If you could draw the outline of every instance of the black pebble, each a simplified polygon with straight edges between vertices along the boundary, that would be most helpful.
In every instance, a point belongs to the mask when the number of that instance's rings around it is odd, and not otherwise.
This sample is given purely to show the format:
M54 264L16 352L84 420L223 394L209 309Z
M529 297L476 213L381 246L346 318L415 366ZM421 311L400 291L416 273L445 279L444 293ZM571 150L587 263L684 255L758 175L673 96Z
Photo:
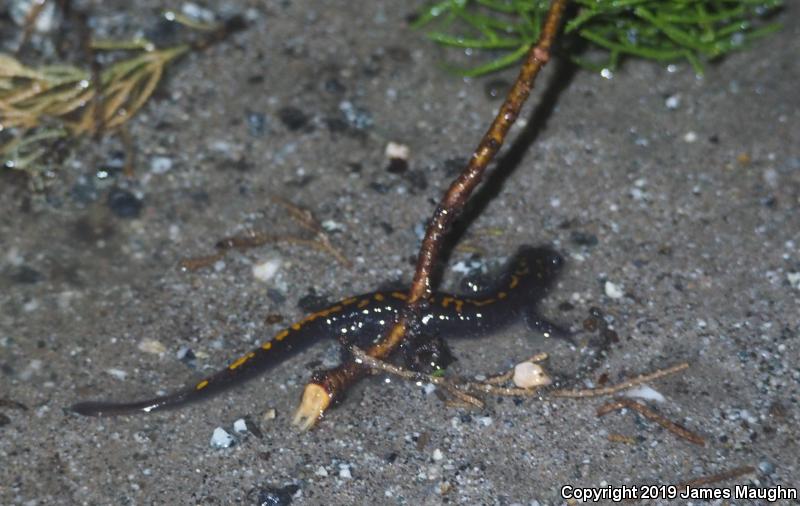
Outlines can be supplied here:
M260 489L258 493L258 500L257 504L260 506L289 506L292 502L292 496L298 491L300 487L296 485L289 485L279 488L271 487Z
M117 188L114 188L108 193L107 204L112 212L117 216L121 218L135 218L139 217L143 206L143 202L137 198L129 191Z
M389 163L386 169L389 172L395 174L400 174L406 172L408 169L408 161L401 158L390 158Z
M592 234L579 231L573 231L571 234L571 241L577 245L590 247L598 244L598 238Z
M23 284L34 284L40 282L44 278L42 274L36 270L30 267L23 265L15 272L10 276L12 281Z
M309 121L309 117L301 110L295 107L290 106L284 107L278 110L277 114L282 123L291 131L296 131L305 127Z

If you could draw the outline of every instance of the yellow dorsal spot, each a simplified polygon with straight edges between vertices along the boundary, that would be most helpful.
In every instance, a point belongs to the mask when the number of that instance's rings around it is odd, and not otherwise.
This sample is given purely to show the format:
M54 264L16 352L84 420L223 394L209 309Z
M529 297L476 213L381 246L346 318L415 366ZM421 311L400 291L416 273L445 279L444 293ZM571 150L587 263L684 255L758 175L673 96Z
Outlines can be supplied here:
M456 312L459 313L461 312L463 307L464 301L459 299L454 299L455 307Z
M228 366L230 370L235 370L246 362L251 358L249 355L246 355L241 357L237 360Z
M195 386L196 390L201 390L206 387L209 383L209 381L207 380L202 380Z
M398 292L396 291L391 293L392 297L397 298L395 299L403 300L403 301L407 300L407 295L401 292Z
M497 294L497 298L501 300L506 298L507 297L507 293L505 292L500 292Z
M454 299L453 297L445 296L442 299L441 304L443 308L447 308L452 301L454 301Z
M359 302L357 307L359 308L363 308L370 304L370 300L368 299L364 299Z
M301 323L296 323L291 326L292 330L296 330L294 331L300 330L301 326L302 327Z
M519 277L515 275L512 275L510 284L509 285L509 289L514 289L519 283Z
M255 356L255 352L252 351L247 353L247 358L250 359L254 358Z
M289 331L288 330L284 330L282 331L276 335L274 339L278 341L282 341L289 333Z
M263 344L261 348L266 351L266 350L270 350L272 346L272 342L271 341Z
M375 293L374 295L374 299L379 302L383 301L384 300L384 296L383 295L379 293Z
M469 301L474 305L478 307L487 305L496 302L496 299L492 298L488 298L490 299L478 300L473 300Z
M348 305L352 304L358 300L358 298L356 297L352 297L345 299L342 301L341 302L342 305Z
M343 305L338 305L338 304L324 311L325 314L322 316L328 316L329 314L338 312L342 310L343 309Z

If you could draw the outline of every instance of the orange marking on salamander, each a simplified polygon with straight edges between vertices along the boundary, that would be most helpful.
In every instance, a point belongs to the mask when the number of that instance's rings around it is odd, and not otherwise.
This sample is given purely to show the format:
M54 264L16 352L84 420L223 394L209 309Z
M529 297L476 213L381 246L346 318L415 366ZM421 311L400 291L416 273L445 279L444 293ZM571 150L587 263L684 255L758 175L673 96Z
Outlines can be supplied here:
M514 289L519 283L519 277L515 275L512 275L510 284L509 285L509 289Z
M397 299L405 301L406 299L407 301L407 296L406 294L401 292L396 291L391 293L391 296Z
M500 292L497 294L497 298L501 300L506 298L507 297L507 293L505 292Z
M271 349L272 345L272 344L271 340L270 342L267 342L262 345L261 348L266 351Z
M289 333L289 331L287 330L283 330L283 331L276 335L274 339L278 341L282 341Z
M345 299L342 301L341 302L342 305L349 305L354 303L359 299L356 297L351 297L346 299Z
M374 295L374 299L379 302L381 302L384 300L384 296L383 295L379 293L375 293Z
M369 299L366 299L362 300L358 303L357 308L363 308L370 304L370 300Z
M202 380L195 386L196 390L201 390L206 387L209 383L209 381L207 380Z
M302 326L302 324L300 323L296 323L292 325L291 326L292 330L296 330L294 331L300 330L300 329Z
M492 298L491 298L480 301L478 300L470 300L470 301L473 305L478 306L478 307L487 305L496 302L496 299Z
M227 367L231 370L235 370L246 362L251 358L249 355L246 355L241 357L237 360L231 364Z

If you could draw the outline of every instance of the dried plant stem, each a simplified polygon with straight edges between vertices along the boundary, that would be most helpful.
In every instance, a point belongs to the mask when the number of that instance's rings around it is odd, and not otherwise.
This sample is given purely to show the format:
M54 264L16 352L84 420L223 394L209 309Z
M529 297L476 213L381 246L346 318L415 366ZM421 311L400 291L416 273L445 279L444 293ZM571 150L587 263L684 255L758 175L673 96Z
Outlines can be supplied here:
M573 390L557 390L550 392L550 395L555 397L578 398L604 396L611 395L623 390L669 375L679 372L688 368L689 363L681 363L673 366L627 380L619 384L606 387L589 389Z
M274 201L286 208L289 214L301 227L314 233L315 237L311 240L292 235L268 234L260 232L250 231L243 235L227 237L218 241L216 245L218 252L212 255L188 258L181 260L179 265L182 269L192 271L207 267L225 256L232 249L243 250L258 247L268 243L294 243L318 250L329 254L344 266L348 268L352 268L352 262L333 246L327 234L311 212L279 197L273 197Z
M443 241L452 224L460 214L469 198L482 179L487 167L504 142L509 130L516 120L533 87L539 72L550 59L552 46L559 29L566 5L566 0L552 0L539 40L528 52L518 76L494 120L476 148L466 167L450 186L435 211L428 225L418 257L415 274L406 305L397 322L382 340L367 350L369 356L382 359L390 355L405 339L409 323L414 321L432 291L430 280L431 274L438 260ZM346 389L365 374L364 368L352 361L337 368L323 372L315 376L307 387L295 418L295 424L309 428L337 396L341 396ZM317 393L320 386L328 395L327 399Z
M698 487L729 480L740 477L744 475L754 473L756 469L752 466L743 466L718 473L689 480L676 486L680 489L687 487Z
M635 411L644 417L654 422L675 435L701 447L705 445L705 440L697 434L666 418L643 404L632 399L620 398L599 407L597 411L597 416L599 417L614 411L626 408Z
M539 388L522 388L501 386L513 378L513 369L490 377L482 381L471 381L458 378L435 376L410 370L384 361L370 355L366 351L351 345L350 350L354 358L355 363L374 371L382 371L413 382L425 382L439 386L455 396L458 401L483 408L483 402L474 395L483 394L503 396L586 398L611 395L649 381L685 370L689 364L681 364L640 376L609 387L585 390L557 390L543 393ZM598 416L623 407L634 409L673 432L697 444L703 444L702 438L673 423L644 406L630 399L621 399L605 405L598 410ZM531 362L541 362L547 359L547 354L540 352L527 360ZM464 404L450 402L450 405L460 406Z

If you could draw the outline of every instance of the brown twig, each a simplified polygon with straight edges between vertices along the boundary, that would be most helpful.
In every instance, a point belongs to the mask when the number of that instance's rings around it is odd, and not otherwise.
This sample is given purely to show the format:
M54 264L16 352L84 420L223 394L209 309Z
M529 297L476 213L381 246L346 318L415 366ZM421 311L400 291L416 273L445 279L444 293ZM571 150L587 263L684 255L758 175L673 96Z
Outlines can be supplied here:
M706 441L700 436L692 432L680 425L670 420L649 408L645 405L632 399L620 398L603 405L598 408L597 413L598 417L603 416L611 412L626 408L633 410L640 414L644 417L654 422L675 435L697 445L704 446Z
M501 386L511 380L514 373L513 369L490 377L482 381L471 381L456 377L442 377L409 370L374 357L356 346L351 346L350 350L355 363L374 371L382 371L413 382L427 382L441 387L456 398L456 403L451 400L447 401L448 406L458 407L471 406L483 407L483 402L475 396L481 394L522 397L541 397L548 396L579 398L586 398L611 395L625 389L686 369L687 364L682 364L643 375L609 387L586 390L557 390L544 395L539 388L522 388ZM598 417L614 410L629 407L661 425L672 432L696 444L705 444L701 437L670 421L641 404L629 399L620 399L605 405L598 409ZM539 353L526 360L535 363L541 362L547 359L547 353Z
M689 363L680 363L680 364L636 377L618 384L606 387L590 389L572 390L557 390L550 392L550 395L555 397L574 398L594 397L611 395L623 390L669 375L679 372L688 368Z
M382 340L366 350L370 356L382 359L392 353L405 339L409 324L417 318L423 304L429 297L432 291L430 276L438 260L443 241L452 224L460 214L469 198L482 179L487 167L504 142L509 130L516 120L533 87L536 77L550 58L552 46L560 26L567 0L552 0L539 40L529 51L517 77L492 123L475 150L466 167L450 186L435 211L428 225L418 257L415 274L406 305L397 322ZM294 423L305 428L311 427L336 397L365 374L362 367L352 362L314 376L306 389L294 419Z
M715 474L692 479L677 485L678 489L683 489L686 487L691 487L693 488L738 478L744 475L753 473L756 469L752 466L742 466Z
M330 254L339 262L347 268L352 268L352 262L333 246L324 230L311 212L296 205L280 197L273 197L274 201L284 207L292 218L303 228L316 234L314 239L307 239L292 235L267 234L262 232L248 231L244 235L227 237L219 240L215 246L219 252L211 255L182 259L179 264L181 269L192 271L207 267L225 256L231 249L244 250L259 247L265 244L286 242L298 244Z

